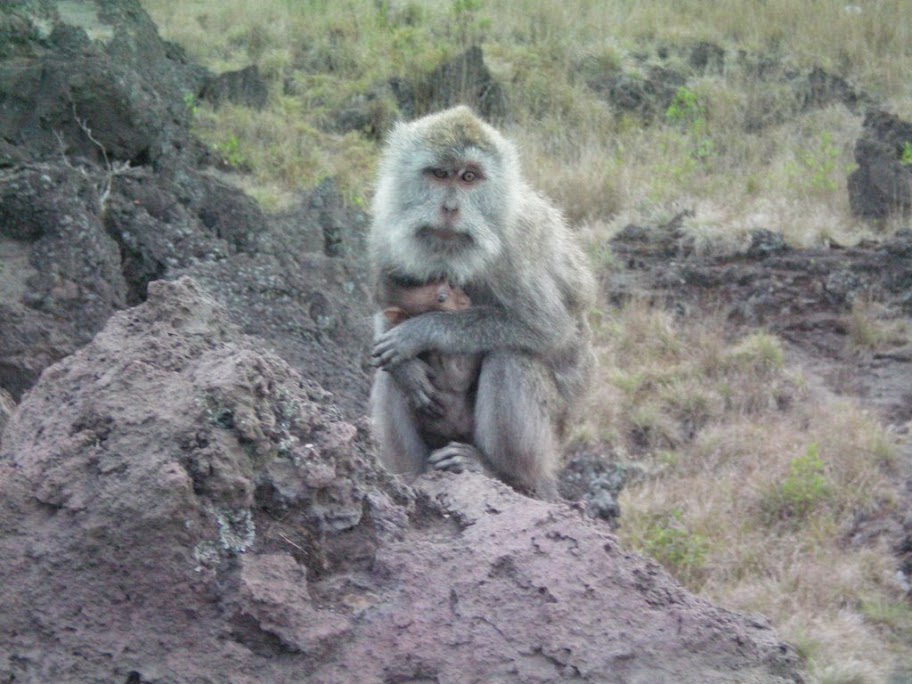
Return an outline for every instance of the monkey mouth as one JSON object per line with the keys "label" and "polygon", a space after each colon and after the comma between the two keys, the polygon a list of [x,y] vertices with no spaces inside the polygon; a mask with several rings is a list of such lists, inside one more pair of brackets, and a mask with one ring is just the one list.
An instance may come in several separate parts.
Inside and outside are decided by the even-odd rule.
{"label": "monkey mouth", "polygon": [[425,226],[418,230],[418,236],[423,239],[431,239],[454,245],[466,243],[470,243],[472,239],[468,234],[451,229],[429,226]]}

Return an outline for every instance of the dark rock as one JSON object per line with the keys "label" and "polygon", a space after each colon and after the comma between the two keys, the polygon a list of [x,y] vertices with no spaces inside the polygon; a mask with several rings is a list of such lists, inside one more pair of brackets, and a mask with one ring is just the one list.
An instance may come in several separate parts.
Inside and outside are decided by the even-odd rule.
{"label": "dark rock", "polygon": [[751,240],[750,244],[746,251],[745,255],[750,258],[758,259],[762,259],[774,254],[778,254],[790,250],[781,233],[771,231],[762,229],[752,231],[750,236]]}
{"label": "dark rock", "polygon": [[367,267],[362,263],[366,254],[366,241],[369,219],[365,212],[347,205],[338,192],[334,179],[326,179],[316,188],[303,194],[297,205],[286,211],[270,216],[271,230],[284,249],[290,249],[296,253],[309,252],[320,252],[331,257],[345,257],[351,265]]}
{"label": "dark rock", "polygon": [[145,170],[117,178],[105,217],[105,225],[109,233],[121,246],[124,273],[130,286],[128,303],[134,304],[144,300],[147,284],[152,280],[164,277],[170,270],[185,268],[194,264],[221,260],[234,253],[255,251],[266,228],[266,218],[253,200],[215,178],[187,168],[179,167],[167,173],[155,173]]}
{"label": "dark rock", "polygon": [[323,236],[322,252],[327,256],[336,257],[362,258],[366,252],[366,241],[368,226],[368,216],[363,212],[345,206],[333,180],[327,178],[317,188],[306,195],[297,213],[300,225],[318,226]]}
{"label": "dark rock", "polygon": [[[187,94],[197,98],[207,80],[205,71],[191,65],[180,49],[159,39],[151,21],[137,2],[105,0],[95,3],[7,3],[0,6],[0,33],[9,23],[29,27],[26,38],[13,43],[15,58],[0,60],[0,123],[6,139],[0,143],[0,167],[7,169],[0,180],[0,320],[0,385],[18,397],[33,384],[43,369],[88,342],[114,310],[144,301],[150,281],[195,274],[228,308],[239,324],[294,362],[318,368],[319,378],[336,389],[338,402],[352,417],[363,413],[369,385],[367,344],[370,337],[370,304],[363,261],[366,215],[347,208],[330,180],[303,198],[300,208],[269,220],[251,198],[199,166],[208,159],[188,134]],[[253,70],[220,79],[222,97],[258,90]]]}
{"label": "dark rock", "polygon": [[587,83],[595,92],[601,95],[619,112],[634,114],[646,120],[664,116],[665,112],[673,100],[678,89],[686,83],[684,75],[674,70],[662,67],[653,66],[649,69],[646,77],[624,73],[608,72],[599,77],[589,79]]}
{"label": "dark rock", "polygon": [[494,122],[504,120],[507,114],[507,101],[504,89],[493,77],[485,65],[482,49],[475,45],[455,58],[440,65],[428,74],[411,79],[394,78],[350,99],[348,103],[333,115],[328,123],[328,129],[341,132],[358,131],[377,140],[399,119],[409,119],[460,104],[467,104],[483,117]]}
{"label": "dark rock", "polygon": [[912,124],[884,111],[870,110],[865,118],[862,134],[855,145],[855,157],[858,167],[848,178],[848,188],[850,205],[854,214],[864,218],[884,218],[891,215],[908,213],[912,207],[912,163],[902,163],[903,149],[912,149]]}
{"label": "dark rock", "polygon": [[102,174],[83,173],[65,165],[31,165],[3,175],[0,179],[0,249],[3,265],[0,271],[0,384],[17,397],[32,384],[45,366],[65,356],[90,340],[113,312],[125,304],[127,287],[120,269],[120,257],[117,243],[107,235],[99,218],[99,187],[106,181]]}
{"label": "dark rock", "polygon": [[637,226],[632,224],[625,227],[611,240],[612,249],[620,257],[626,261],[635,260],[640,253],[647,256],[658,252],[669,258],[687,257],[695,250],[695,240],[682,229],[684,219],[693,216],[693,210],[685,210],[672,217],[667,223],[652,227]]}
{"label": "dark rock", "polygon": [[883,249],[886,253],[903,258],[909,258],[912,262],[912,229],[906,228],[898,231],[891,239],[884,242]]}
{"label": "dark rock", "polygon": [[620,242],[640,242],[640,243],[653,241],[658,230],[655,226],[653,228],[632,224],[628,224],[614,237],[613,241]]}
{"label": "dark rock", "polygon": [[691,67],[701,72],[712,73],[722,73],[725,63],[725,50],[719,46],[708,42],[699,42],[691,49],[688,61]]}
{"label": "dark rock", "polygon": [[853,111],[861,104],[869,101],[868,97],[863,93],[857,90],[846,80],[838,75],[832,74],[816,66],[806,77],[806,86],[799,91],[801,112],[822,108],[834,104],[841,104]]}
{"label": "dark rock", "polygon": [[587,449],[574,452],[561,472],[558,486],[560,495],[569,501],[580,501],[584,503],[586,512],[590,517],[603,520],[613,527],[617,526],[621,511],[617,499],[630,477],[629,467],[609,460],[602,455]]}
{"label": "dark rock", "polygon": [[358,131],[374,139],[380,139],[398,119],[409,119],[460,104],[469,105],[484,118],[495,122],[504,120],[507,115],[507,102],[505,90],[493,77],[485,65],[482,49],[475,45],[455,58],[440,65],[428,74],[411,79],[393,78],[351,98],[346,104],[332,115],[327,123],[327,129],[340,132]]}
{"label": "dark rock", "polygon": [[505,90],[493,77],[485,65],[482,48],[474,46],[452,60],[439,66],[425,78],[416,88],[416,114],[420,114],[444,109],[459,104],[466,104],[474,109],[484,118],[491,121],[501,121],[507,116],[507,102]]}
{"label": "dark rock", "polygon": [[55,25],[48,38],[49,43],[60,50],[66,53],[76,53],[87,49],[91,46],[91,42],[85,30],[80,27],[59,23]]}
{"label": "dark rock", "polygon": [[266,105],[268,94],[267,85],[260,75],[256,65],[252,65],[240,70],[225,72],[209,78],[203,87],[201,97],[217,106],[227,102],[260,110]]}
{"label": "dark rock", "polygon": [[48,37],[45,32],[39,29],[40,25],[53,24],[57,18],[56,4],[51,0],[8,0],[0,6],[0,59],[4,60],[13,57],[25,58],[34,56],[41,48],[41,42]]}
{"label": "dark rock", "polygon": [[414,110],[414,101],[408,105],[402,102],[402,98],[390,84],[382,84],[367,92],[354,95],[346,105],[332,116],[330,129],[339,132],[358,131],[375,140],[380,140],[400,116],[400,111],[408,118],[408,112]]}
{"label": "dark rock", "polygon": [[38,5],[23,4],[19,9],[4,7],[0,13],[29,27],[25,34],[36,36],[32,41],[20,41],[19,59],[0,63],[0,127],[7,141],[23,146],[36,158],[65,154],[107,165],[114,161],[129,161],[135,165],[153,163],[176,147],[187,146],[185,92],[197,93],[203,71],[189,65],[180,49],[159,39],[154,25],[135,0],[120,2],[84,3],[78,10],[55,16],[54,27],[45,43],[35,22],[45,20]]}
{"label": "dark rock", "polygon": [[417,113],[415,107],[416,97],[414,85],[408,80],[394,76],[388,83],[392,93],[398,105],[399,110],[405,120],[410,120],[416,117]]}

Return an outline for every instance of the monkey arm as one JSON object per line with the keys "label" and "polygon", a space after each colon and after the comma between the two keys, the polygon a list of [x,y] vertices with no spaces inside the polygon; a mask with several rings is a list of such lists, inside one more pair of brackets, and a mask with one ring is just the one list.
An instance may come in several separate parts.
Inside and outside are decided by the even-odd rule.
{"label": "monkey arm", "polygon": [[426,362],[417,358],[413,358],[396,366],[383,369],[381,372],[389,372],[396,383],[405,394],[412,408],[432,418],[442,418],[444,414],[444,408],[439,398],[439,390],[433,385],[434,372]]}
{"label": "monkey arm", "polygon": [[555,312],[538,311],[538,320],[531,321],[494,306],[475,306],[458,312],[430,312],[414,317],[376,337],[373,357],[375,364],[383,368],[392,368],[428,350],[435,350],[445,354],[477,354],[499,349],[513,349],[543,356],[569,343],[576,327],[570,313],[563,309]]}
{"label": "monkey arm", "polygon": [[[433,418],[439,418],[443,416],[444,409],[439,398],[439,392],[432,382],[434,378],[434,372],[425,361],[415,358],[409,360],[393,367],[384,367],[383,372],[389,372],[395,382],[403,393],[414,410],[419,411]],[[387,318],[387,309],[377,314],[374,319],[375,333],[375,341],[395,323]]]}

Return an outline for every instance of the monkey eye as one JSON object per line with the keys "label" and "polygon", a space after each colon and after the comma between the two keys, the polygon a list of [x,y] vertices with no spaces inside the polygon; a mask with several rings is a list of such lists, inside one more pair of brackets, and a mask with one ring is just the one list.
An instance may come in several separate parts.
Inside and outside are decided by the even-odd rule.
{"label": "monkey eye", "polygon": [[442,292],[437,295],[437,301],[440,305],[441,304],[445,303],[448,299],[448,295]]}
{"label": "monkey eye", "polygon": [[462,173],[461,180],[467,183],[471,183],[478,179],[479,175],[474,171],[470,170],[467,170]]}
{"label": "monkey eye", "polygon": [[438,179],[444,179],[448,178],[449,174],[446,169],[439,168],[435,168],[430,171],[434,177]]}

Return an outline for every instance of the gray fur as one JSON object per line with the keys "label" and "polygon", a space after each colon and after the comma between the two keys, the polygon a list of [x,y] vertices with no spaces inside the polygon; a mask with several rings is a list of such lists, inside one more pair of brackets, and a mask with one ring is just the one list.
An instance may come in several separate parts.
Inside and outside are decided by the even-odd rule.
{"label": "gray fur", "polygon": [[[492,128],[478,120],[466,107],[459,107],[395,128],[382,159],[369,244],[379,289],[388,281],[425,283],[442,277],[464,289],[473,305],[461,311],[424,313],[391,328],[378,314],[374,354],[378,367],[370,404],[382,461],[394,472],[417,474],[426,468],[432,450],[413,441],[414,423],[402,422],[401,404],[423,411],[434,403],[433,385],[418,355],[431,350],[444,354],[483,354],[479,374],[472,446],[450,450],[458,455],[474,454],[508,483],[541,496],[552,496],[560,446],[592,371],[591,337],[586,316],[594,301],[594,281],[585,259],[559,211],[521,179],[516,149]],[[426,181],[426,168],[457,166],[468,161],[481,168],[486,179],[475,188],[440,187]],[[458,207],[457,240],[428,239],[421,229],[442,227],[444,208]]]}

